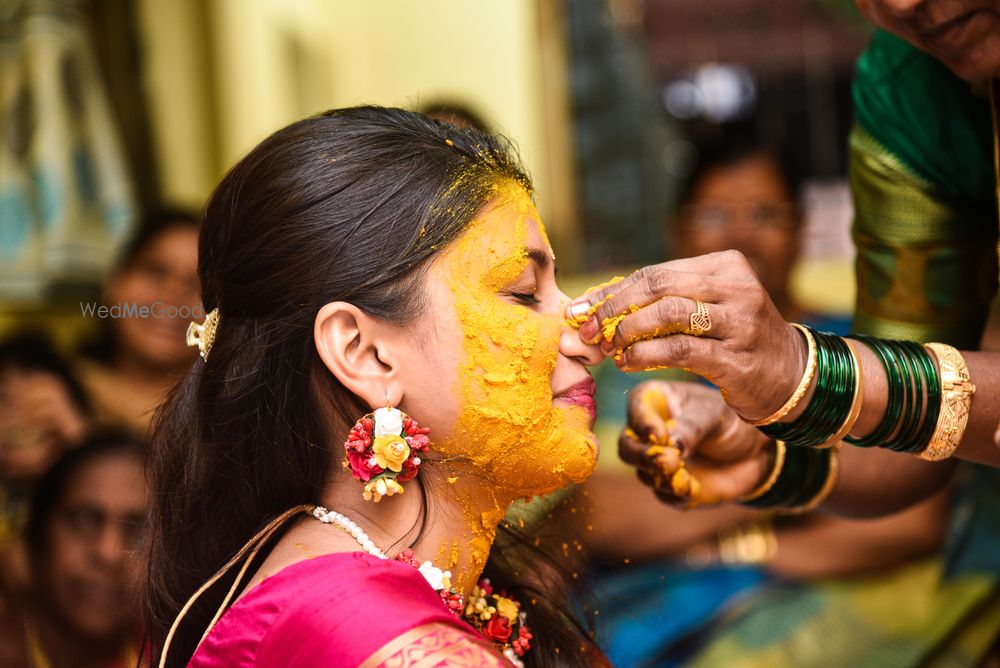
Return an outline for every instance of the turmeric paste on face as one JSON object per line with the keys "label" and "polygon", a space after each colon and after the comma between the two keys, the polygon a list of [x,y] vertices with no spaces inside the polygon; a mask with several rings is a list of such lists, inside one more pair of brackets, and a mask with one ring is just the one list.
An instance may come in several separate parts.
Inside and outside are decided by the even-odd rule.
{"label": "turmeric paste on face", "polygon": [[462,336],[462,355],[454,393],[461,398],[461,411],[454,429],[435,444],[446,474],[460,477],[471,472],[480,478],[478,484],[495,499],[494,509],[467,520],[475,526],[472,551],[487,554],[496,528],[511,500],[545,493],[585,479],[595,467],[597,447],[585,409],[575,406],[554,405],[551,385],[564,319],[560,313],[544,313],[502,299],[502,290],[516,282],[530,262],[526,247],[530,232],[536,228],[547,250],[549,246],[535,208],[524,189],[513,183],[499,189],[495,199],[433,266],[449,287]]}

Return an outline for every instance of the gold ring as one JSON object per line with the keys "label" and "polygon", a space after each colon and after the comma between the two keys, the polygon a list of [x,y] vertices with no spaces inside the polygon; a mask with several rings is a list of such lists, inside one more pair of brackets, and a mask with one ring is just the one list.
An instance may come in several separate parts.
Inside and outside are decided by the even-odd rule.
{"label": "gold ring", "polygon": [[689,330],[691,335],[696,336],[700,336],[711,330],[712,324],[707,305],[700,301],[696,301],[697,310],[691,313],[689,319]]}

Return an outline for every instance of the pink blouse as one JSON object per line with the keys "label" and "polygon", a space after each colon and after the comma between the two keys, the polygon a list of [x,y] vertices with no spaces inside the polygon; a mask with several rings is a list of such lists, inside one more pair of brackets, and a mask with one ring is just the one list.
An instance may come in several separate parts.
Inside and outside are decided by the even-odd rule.
{"label": "pink blouse", "polygon": [[412,566],[358,552],[330,554],[298,562],[265,579],[230,607],[198,648],[188,667],[200,668],[245,667],[272,668],[291,666],[326,668],[368,666],[502,666],[510,666],[473,627],[456,619],[420,573]]}

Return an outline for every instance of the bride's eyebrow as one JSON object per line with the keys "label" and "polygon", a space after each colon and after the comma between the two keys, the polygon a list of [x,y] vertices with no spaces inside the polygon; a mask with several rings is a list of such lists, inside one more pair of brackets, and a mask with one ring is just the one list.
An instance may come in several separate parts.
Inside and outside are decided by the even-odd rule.
{"label": "bride's eyebrow", "polygon": [[[539,268],[544,270],[548,267],[550,263],[554,263],[551,253],[538,248],[525,248],[525,252],[530,260],[534,261]],[[558,267],[554,267],[554,273],[558,274]]]}

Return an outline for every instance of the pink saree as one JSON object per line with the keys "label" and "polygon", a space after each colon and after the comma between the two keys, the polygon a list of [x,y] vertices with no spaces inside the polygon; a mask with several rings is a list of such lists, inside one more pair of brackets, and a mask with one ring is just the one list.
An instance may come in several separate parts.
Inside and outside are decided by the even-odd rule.
{"label": "pink saree", "polygon": [[247,667],[274,668],[290,666],[336,668],[373,667],[510,666],[476,630],[455,618],[419,572],[411,566],[357,552],[326,555],[293,564],[261,582],[229,608],[196,651],[188,666],[195,668]]}

